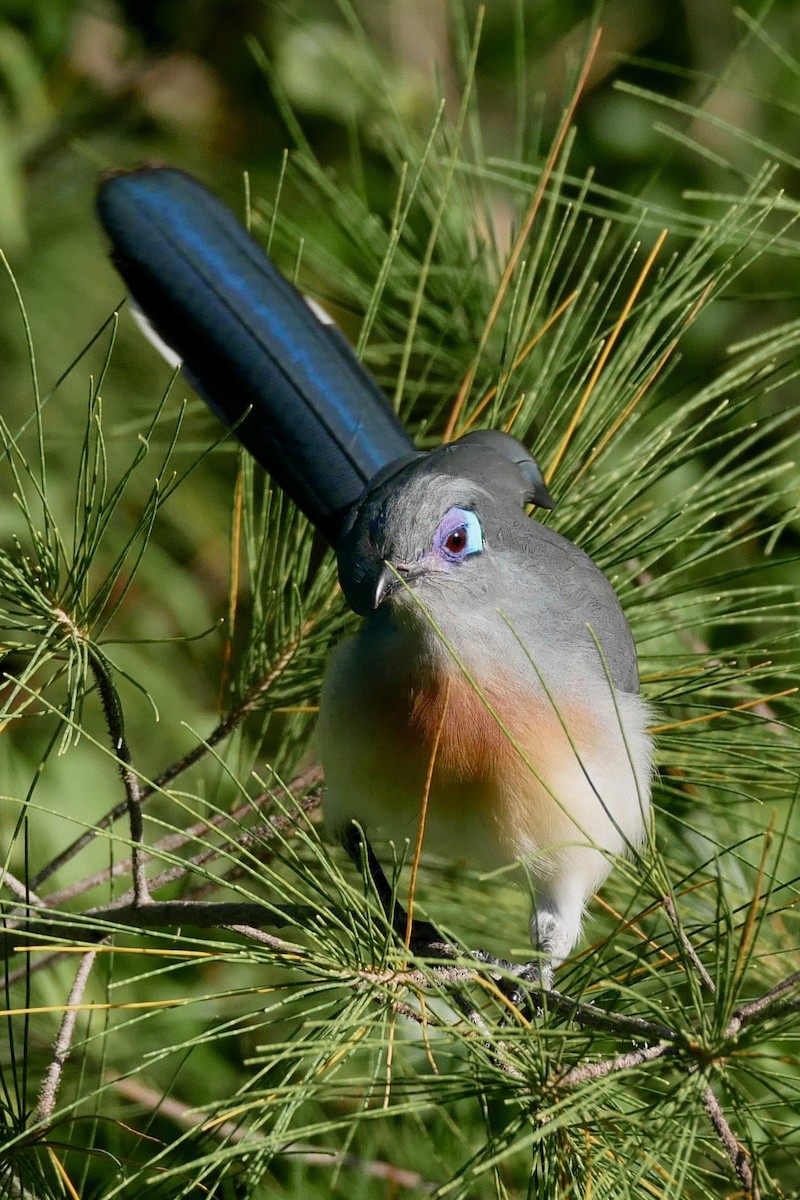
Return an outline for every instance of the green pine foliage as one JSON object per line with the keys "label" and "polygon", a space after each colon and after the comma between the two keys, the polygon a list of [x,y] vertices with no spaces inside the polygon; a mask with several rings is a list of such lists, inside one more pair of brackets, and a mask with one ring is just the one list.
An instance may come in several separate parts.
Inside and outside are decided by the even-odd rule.
{"label": "green pine foliage", "polygon": [[[115,368],[123,307],[47,396],[37,384],[36,339],[27,332],[32,383],[25,423],[0,422],[6,515],[0,565],[0,635],[5,652],[0,722],[9,762],[3,808],[5,1010],[0,1082],[3,1123],[0,1188],[9,1197],[435,1196],[480,1198],[800,1196],[798,899],[797,570],[800,319],[760,320],[710,368],[698,369],[696,347],[720,310],[795,269],[797,204],[780,187],[788,156],[727,124],[714,166],[727,169],[741,140],[756,163],[717,191],[653,203],[600,184],[575,155],[569,99],[590,44],[575,61],[560,128],[551,130],[519,76],[517,155],[493,156],[474,75],[481,27],[453,6],[462,98],[420,130],[381,93],[381,64],[359,39],[372,108],[351,130],[353,171],[347,180],[322,167],[272,72],[271,81],[295,142],[275,191],[252,196],[251,227],[291,273],[336,311],[422,446],[470,426],[508,428],[538,455],[559,506],[543,518],[594,556],[616,586],[635,634],[658,746],[654,822],[643,854],[618,865],[588,913],[583,940],[548,993],[521,1012],[469,950],[526,958],[528,898],[507,873],[491,877],[424,858],[413,902],[460,950],[452,964],[416,960],[389,930],[373,893],[322,831],[313,747],[314,708],[329,647],[355,625],[336,588],[335,566],[301,517],[224,438],[179,378],[168,380],[145,418],[127,411],[125,373]],[[358,164],[377,137],[394,172],[395,197],[374,202]],[[126,815],[141,802],[151,916],[130,907],[138,848]],[[640,88],[638,100],[677,119],[668,140],[684,149],[700,113]],[[200,600],[197,562],[225,538],[229,578],[211,577]],[[407,902],[410,851],[399,846],[394,882]],[[73,382],[69,400],[73,434],[64,441],[58,402]],[[312,232],[295,215],[311,202],[321,215]],[[767,34],[748,18],[748,35],[770,50]]]}

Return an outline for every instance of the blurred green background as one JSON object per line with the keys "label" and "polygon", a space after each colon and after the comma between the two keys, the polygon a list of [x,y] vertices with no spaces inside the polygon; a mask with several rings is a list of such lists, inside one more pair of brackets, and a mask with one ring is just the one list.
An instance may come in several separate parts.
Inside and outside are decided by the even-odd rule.
{"label": "blurred green background", "polygon": [[[152,3],[4,2],[0,7],[0,82],[4,99],[0,124],[0,236],[29,306],[44,388],[55,379],[119,298],[122,291],[105,259],[91,209],[97,171],[160,159],[196,172],[242,211],[242,171],[250,171],[253,196],[273,194],[283,151],[294,143],[275,98],[275,89],[291,105],[319,161],[346,179],[358,173],[375,211],[385,211],[395,197],[395,164],[387,160],[371,86],[377,49],[387,101],[421,137],[428,129],[440,87],[453,115],[459,100],[451,6],[443,0],[371,0],[348,7],[329,0],[266,4],[250,0],[164,0]],[[685,193],[736,189],[768,154],[784,151],[780,182],[791,192],[796,182],[800,83],[790,50],[800,37],[798,4],[671,3],[666,0],[610,0],[601,7],[602,43],[580,111],[573,172],[594,166],[597,182],[667,209],[698,209]],[[533,157],[552,133],[563,105],[568,72],[584,49],[594,5],[494,0],[484,14],[476,80],[489,152]],[[713,366],[728,341],[750,333],[773,315],[726,301],[683,348],[691,371]],[[4,304],[1,318],[3,395],[18,393],[27,366],[12,305]],[[702,111],[702,119],[657,109],[619,85],[651,88]],[[517,145],[517,82],[522,73],[542,101],[524,116],[527,145]],[[311,197],[295,196],[293,216],[310,235],[325,227],[325,215]],[[769,277],[748,284],[791,303],[796,293],[793,277],[782,279],[770,262]],[[152,381],[143,377],[149,354],[131,365],[132,405]],[[524,19],[526,58],[519,62],[511,30]],[[478,5],[464,3],[464,24],[473,27]],[[725,124],[747,131],[749,140],[735,138]],[[672,128],[693,147],[667,135]],[[756,33],[748,13],[763,23]]]}

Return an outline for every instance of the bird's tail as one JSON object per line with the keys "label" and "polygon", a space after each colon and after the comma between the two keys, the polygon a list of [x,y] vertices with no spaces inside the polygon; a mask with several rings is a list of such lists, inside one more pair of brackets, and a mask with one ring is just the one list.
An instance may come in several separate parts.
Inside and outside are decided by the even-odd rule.
{"label": "bird's tail", "polygon": [[327,322],[280,273],[227,207],[192,177],[172,168],[150,167],[109,176],[101,184],[97,201],[99,217],[111,241],[113,259],[134,298],[162,340],[175,351],[194,386],[252,454],[331,542],[335,541],[343,517],[373,476],[390,462],[414,452],[413,443],[377,385],[334,324]]}

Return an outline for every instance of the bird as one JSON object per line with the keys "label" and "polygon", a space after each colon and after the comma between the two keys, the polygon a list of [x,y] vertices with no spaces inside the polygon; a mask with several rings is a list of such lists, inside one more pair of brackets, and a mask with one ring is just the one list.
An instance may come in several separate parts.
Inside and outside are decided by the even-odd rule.
{"label": "bird", "polygon": [[[226,206],[194,178],[171,167],[146,167],[103,177],[96,206],[116,265],[140,311],[208,403],[335,549],[343,598],[363,622],[329,656],[321,691],[316,743],[326,783],[322,807],[327,828],[372,875],[380,899],[400,934],[405,916],[383,870],[387,854],[415,846],[478,870],[520,867],[532,886],[531,940],[535,956],[521,970],[547,983],[578,942],[587,902],[620,857],[635,853],[647,836],[652,770],[651,715],[640,691],[635,642],[614,587],[588,554],[534,515],[555,506],[535,458],[518,439],[497,429],[476,430],[425,451],[420,451],[338,328],[290,284]],[[420,921],[414,949],[436,951],[444,942],[436,927]]]}

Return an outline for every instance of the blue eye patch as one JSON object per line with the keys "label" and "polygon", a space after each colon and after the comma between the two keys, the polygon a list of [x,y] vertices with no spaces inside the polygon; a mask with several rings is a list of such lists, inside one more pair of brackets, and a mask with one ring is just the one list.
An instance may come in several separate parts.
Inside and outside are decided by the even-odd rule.
{"label": "blue eye patch", "polygon": [[483,533],[480,522],[476,514],[470,510],[454,507],[448,511],[435,532],[432,549],[439,555],[449,561],[456,562],[481,551],[483,547]]}

